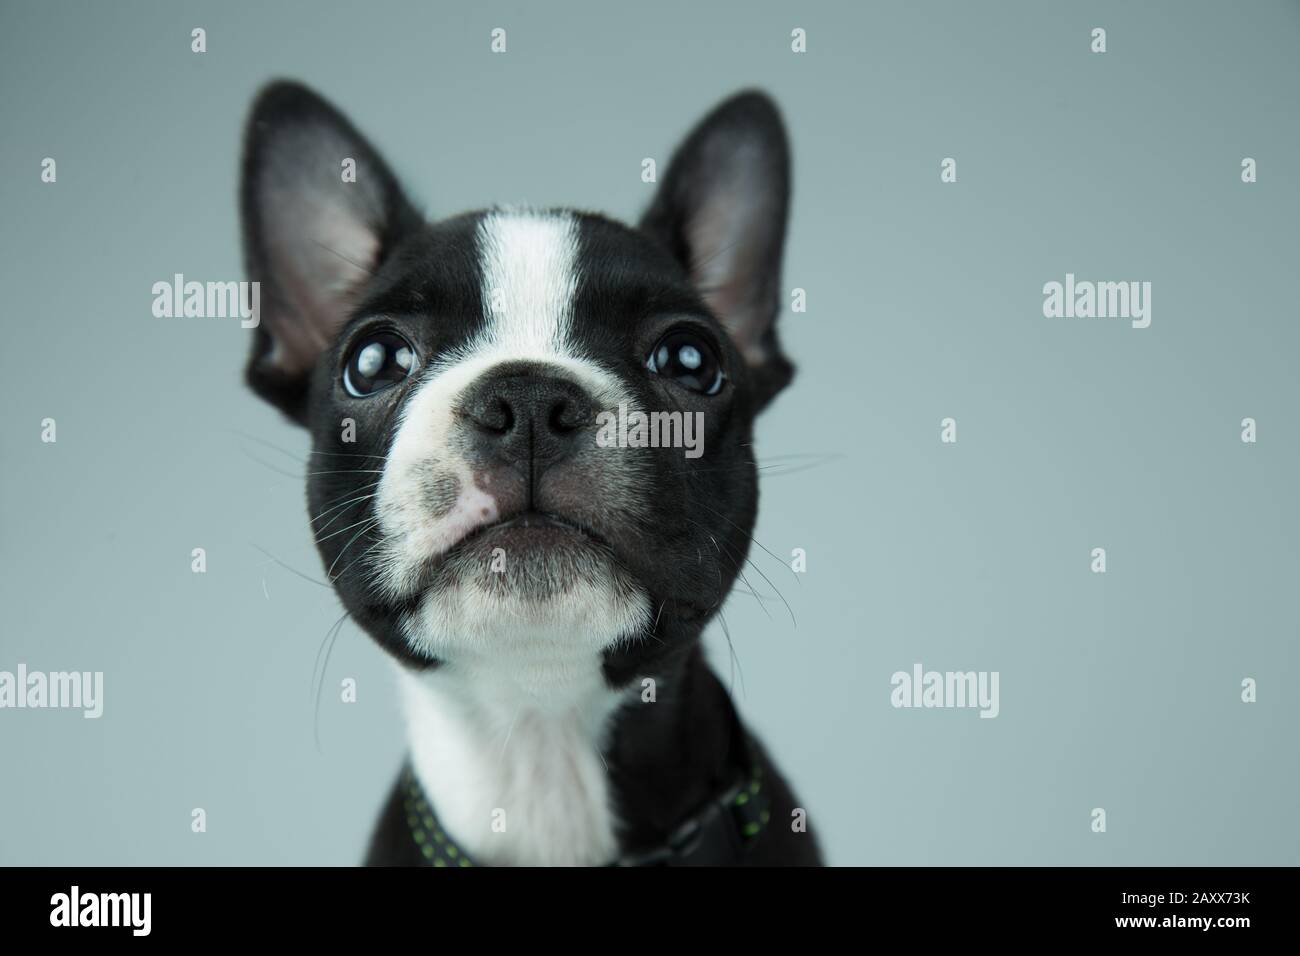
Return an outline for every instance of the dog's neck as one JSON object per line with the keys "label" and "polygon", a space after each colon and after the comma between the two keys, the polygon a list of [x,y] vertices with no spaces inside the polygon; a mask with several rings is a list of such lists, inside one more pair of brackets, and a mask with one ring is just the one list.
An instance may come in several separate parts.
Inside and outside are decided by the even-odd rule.
{"label": "dog's neck", "polygon": [[447,833],[476,860],[495,865],[593,865],[613,859],[617,846],[609,789],[601,753],[607,723],[621,699],[604,686],[597,655],[575,656],[569,660],[522,661],[516,656],[496,661],[487,656],[463,658],[419,674],[402,673],[413,770]]}
{"label": "dog's neck", "polygon": [[598,655],[576,655],[571,659],[463,659],[420,674],[403,670],[401,676],[413,770],[447,833],[476,860],[493,865],[600,865],[614,860],[621,851],[657,844],[700,803],[722,788],[737,771],[731,702],[695,647],[655,678],[652,694],[639,681],[620,692],[607,687]]}

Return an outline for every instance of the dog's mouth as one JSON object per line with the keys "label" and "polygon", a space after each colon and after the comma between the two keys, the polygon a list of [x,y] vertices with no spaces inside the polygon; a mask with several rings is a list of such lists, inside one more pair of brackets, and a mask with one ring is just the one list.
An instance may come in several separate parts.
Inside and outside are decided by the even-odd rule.
{"label": "dog's mouth", "polygon": [[485,546],[507,548],[522,548],[543,550],[552,546],[572,547],[585,545],[610,551],[610,545],[602,536],[586,525],[553,513],[534,510],[528,510],[503,519],[474,528],[450,547],[442,557],[446,558]]}
{"label": "dog's mouth", "polygon": [[483,586],[493,588],[521,586],[523,590],[541,595],[561,588],[567,578],[588,573],[598,566],[621,565],[612,546],[604,536],[585,524],[551,512],[527,510],[472,529],[443,552],[430,557],[423,565],[419,591],[476,580]]}

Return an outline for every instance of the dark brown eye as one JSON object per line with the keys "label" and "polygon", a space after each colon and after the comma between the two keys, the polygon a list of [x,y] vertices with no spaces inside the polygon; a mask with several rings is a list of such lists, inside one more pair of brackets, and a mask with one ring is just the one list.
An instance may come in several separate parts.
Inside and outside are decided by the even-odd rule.
{"label": "dark brown eye", "polygon": [[372,395],[405,379],[415,367],[415,353],[413,347],[401,336],[394,332],[384,331],[369,336],[357,343],[344,366],[343,383],[348,393],[354,397],[361,398]]}
{"label": "dark brown eye", "polygon": [[674,381],[686,388],[705,395],[713,395],[720,391],[724,381],[720,362],[711,346],[699,335],[691,331],[679,329],[670,332],[663,336],[651,352],[646,363],[650,371]]}

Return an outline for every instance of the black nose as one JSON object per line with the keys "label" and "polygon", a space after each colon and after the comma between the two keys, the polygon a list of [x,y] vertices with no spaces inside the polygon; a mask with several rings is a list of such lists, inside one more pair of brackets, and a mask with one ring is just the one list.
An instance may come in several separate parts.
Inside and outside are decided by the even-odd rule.
{"label": "black nose", "polygon": [[485,456],[509,463],[552,464],[571,455],[580,443],[584,430],[594,419],[594,408],[586,392],[576,384],[544,373],[531,371],[504,371],[489,374],[479,379],[463,396],[459,409],[472,426],[478,451]]}

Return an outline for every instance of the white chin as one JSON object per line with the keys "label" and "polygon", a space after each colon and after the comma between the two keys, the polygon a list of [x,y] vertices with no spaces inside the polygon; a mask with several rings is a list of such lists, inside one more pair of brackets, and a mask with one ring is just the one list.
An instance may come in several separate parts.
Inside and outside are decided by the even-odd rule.
{"label": "white chin", "polygon": [[416,612],[404,621],[405,637],[414,651],[450,662],[463,655],[538,655],[598,653],[635,637],[651,623],[649,599],[643,589],[618,567],[603,562],[556,588],[521,587],[503,578],[459,577],[431,588],[423,597]]}

